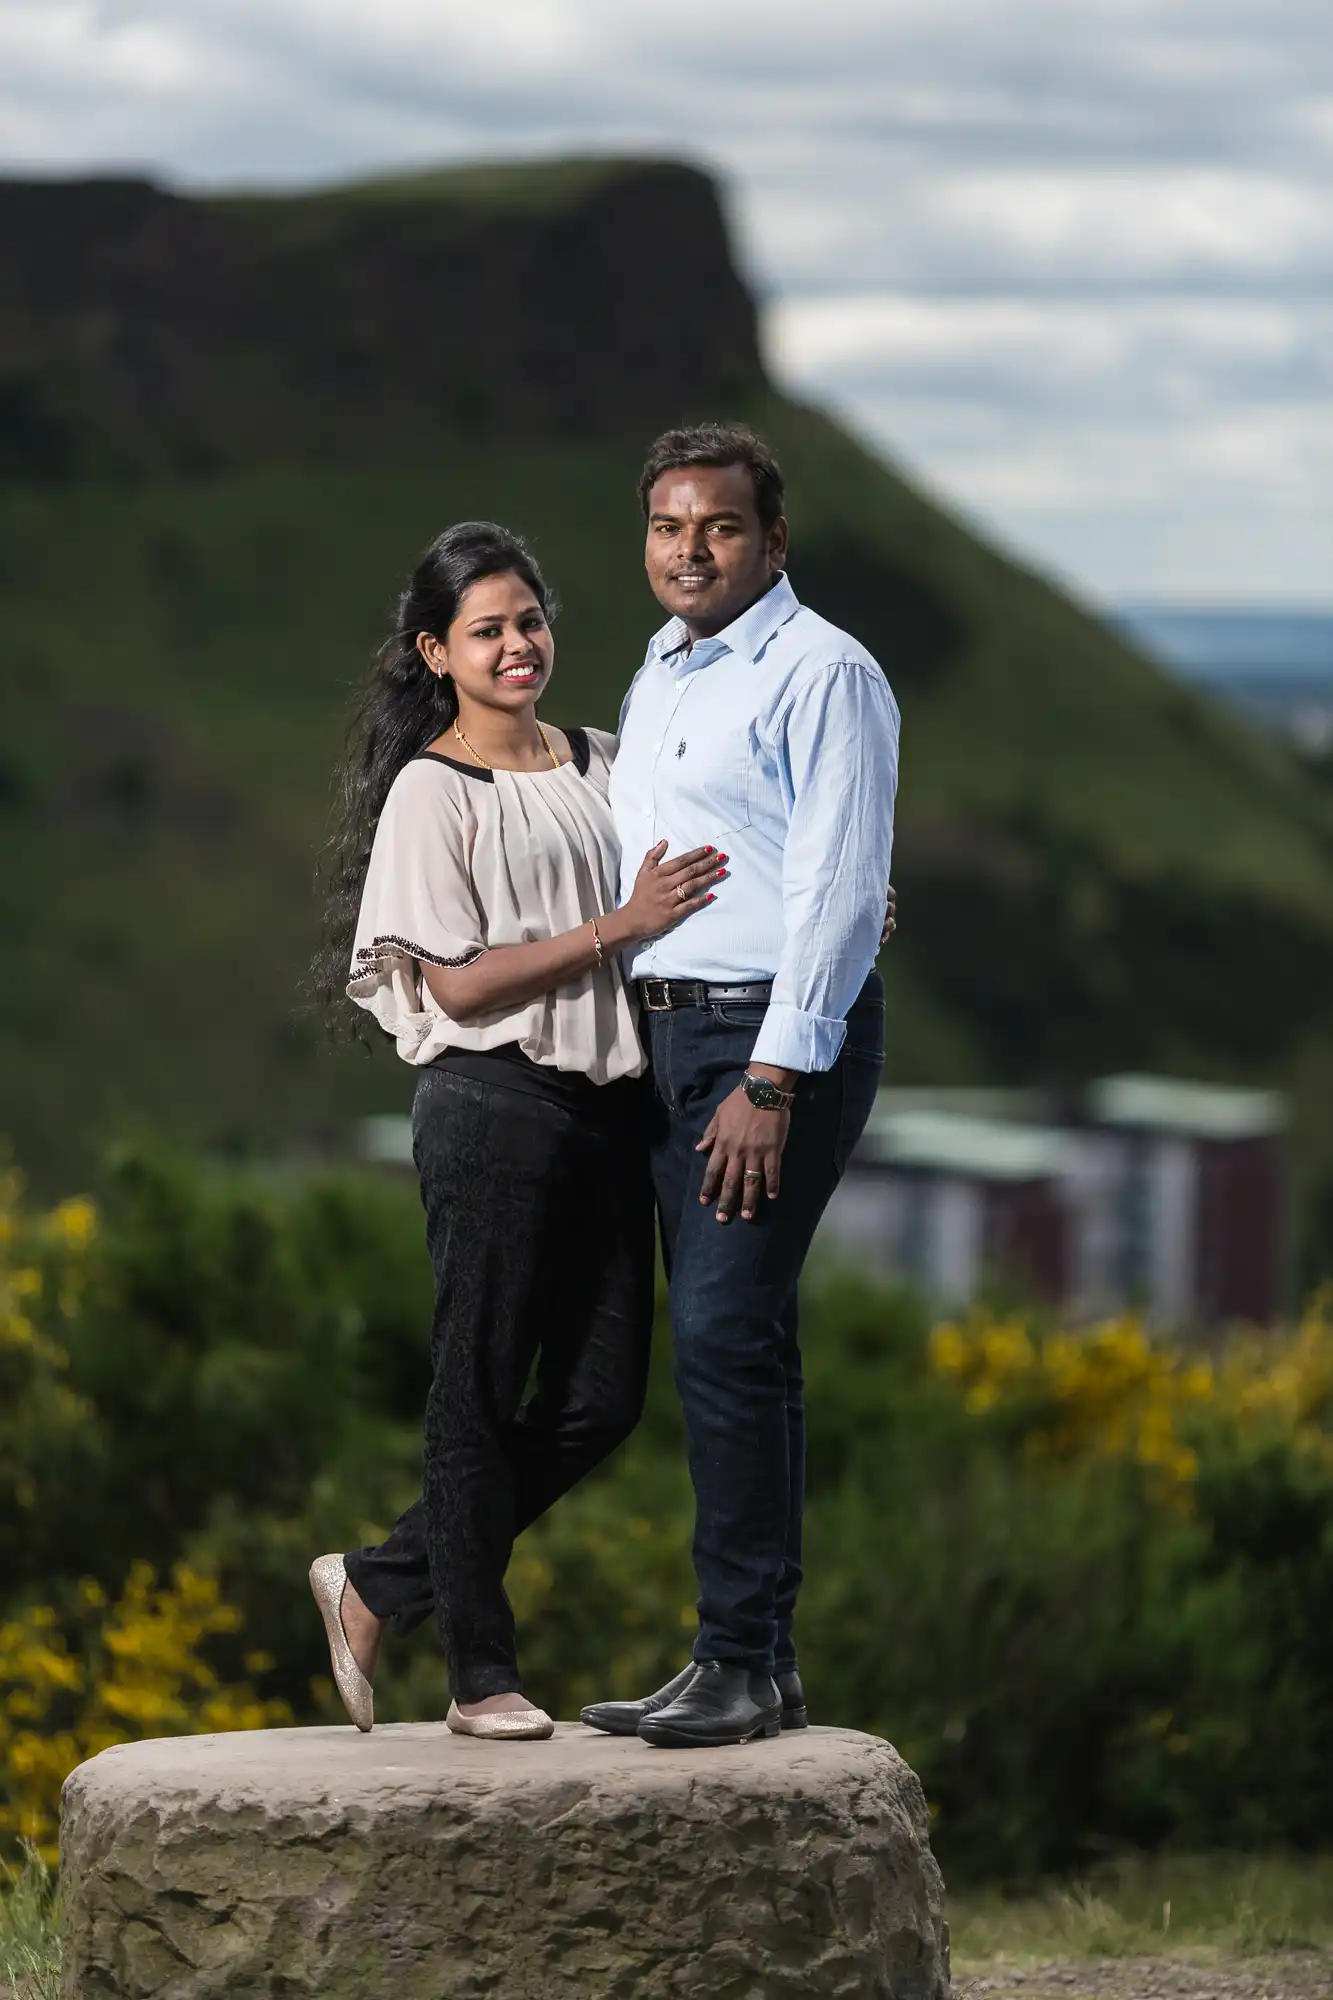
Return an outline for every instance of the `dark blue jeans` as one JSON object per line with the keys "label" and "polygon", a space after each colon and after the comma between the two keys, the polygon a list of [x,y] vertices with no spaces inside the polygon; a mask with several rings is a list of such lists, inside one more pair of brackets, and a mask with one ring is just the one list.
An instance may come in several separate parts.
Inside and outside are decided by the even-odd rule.
{"label": "dark blue jeans", "polygon": [[802,1079],[793,1111],[777,1201],[762,1201],[755,1219],[717,1223],[715,1206],[698,1200],[706,1157],[694,1150],[720,1101],[736,1088],[752,1051],[765,1008],[757,1004],[698,1007],[645,1015],[656,1097],[652,1166],[668,1278],[676,1379],[685,1417],[696,1506],[694,1549],[700,1625],[694,1656],[780,1672],[796,1665],[792,1626],[800,1583],[805,1443],[803,1388],[797,1321],[797,1283],[812,1237],[872,1109],[883,1063],[884,1005],[882,981],[873,972],[848,1015],[848,1039],[834,1069]]}

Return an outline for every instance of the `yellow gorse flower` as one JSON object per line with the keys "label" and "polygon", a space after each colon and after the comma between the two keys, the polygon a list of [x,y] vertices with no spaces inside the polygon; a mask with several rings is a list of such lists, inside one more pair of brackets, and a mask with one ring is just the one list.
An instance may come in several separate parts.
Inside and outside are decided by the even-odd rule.
{"label": "yellow gorse flower", "polygon": [[1219,1370],[1220,1391],[1229,1406],[1250,1422],[1272,1422],[1294,1432],[1304,1443],[1326,1448],[1329,1424],[1333,1417],[1333,1287],[1324,1287],[1313,1297],[1293,1333],[1276,1344],[1270,1335],[1249,1334],[1233,1342]]}
{"label": "yellow gorse flower", "polygon": [[[175,1566],[169,1585],[160,1585],[150,1565],[136,1563],[116,1604],[89,1578],[79,1585],[79,1610],[72,1616],[72,1636],[51,1606],[32,1606],[0,1627],[0,1838],[31,1841],[48,1861],[54,1861],[61,1785],[75,1765],[115,1744],[148,1736],[263,1728],[292,1721],[287,1704],[262,1698],[248,1682],[224,1686],[200,1649],[211,1636],[238,1631],[243,1621],[239,1610],[222,1599],[217,1581],[185,1564]],[[247,1672],[265,1672],[272,1662],[256,1653],[245,1660]]]}
{"label": "yellow gorse flower", "polygon": [[[209,1640],[238,1631],[242,1613],[223,1599],[216,1580],[182,1563],[163,1584],[148,1564],[135,1563],[115,1604],[92,1578],[78,1584],[64,1616],[48,1605],[30,1605],[0,1623],[0,1842],[27,1840],[54,1861],[61,1784],[76,1764],[116,1743],[152,1735],[259,1728],[291,1721],[287,1704],[263,1699],[248,1681],[224,1686],[205,1654]],[[74,1429],[87,1408],[65,1379],[69,1356],[41,1321],[77,1316],[98,1224],[96,1206],[82,1195],[67,1199],[45,1214],[25,1213],[21,1176],[0,1170],[0,1396],[39,1389],[47,1420]],[[11,1495],[21,1508],[36,1503],[30,1480],[11,1474]],[[272,1666],[271,1658],[255,1651],[244,1660],[246,1674],[258,1677]]]}
{"label": "yellow gorse flower", "polygon": [[81,1250],[91,1242],[97,1227],[97,1213],[94,1203],[86,1197],[77,1196],[65,1199],[46,1217],[46,1230],[57,1240],[72,1249]]}
{"label": "yellow gorse flower", "polygon": [[1139,1320],[1129,1315],[1082,1332],[1037,1333],[1025,1319],[1013,1316],[1003,1319],[982,1310],[934,1329],[929,1354],[935,1370],[959,1383],[968,1410],[976,1414],[1022,1403],[1027,1416],[1026,1441],[1033,1455],[1065,1459],[1085,1455],[1119,1458],[1129,1456],[1178,1485],[1187,1485],[1197,1471],[1196,1453],[1178,1435],[1181,1415],[1213,1391],[1207,1364],[1186,1362],[1177,1351],[1153,1344]]}
{"label": "yellow gorse flower", "polygon": [[1084,1330],[1039,1332],[1023,1317],[1001,1318],[983,1310],[935,1327],[929,1342],[932,1370],[957,1384],[968,1410],[976,1415],[1008,1407],[1023,1412],[1026,1442],[1033,1455],[1066,1460],[1080,1456],[1130,1458],[1177,1490],[1187,1489],[1198,1473],[1198,1457],[1186,1434],[1193,1415],[1204,1406],[1242,1426],[1267,1421],[1321,1452],[1333,1451],[1327,1424],[1333,1413],[1333,1290],[1315,1297],[1300,1323],[1291,1333],[1248,1333],[1234,1337],[1220,1362],[1168,1342],[1154,1341],[1138,1317],[1127,1315]]}
{"label": "yellow gorse flower", "polygon": [[7,1351],[56,1369],[67,1366],[67,1358],[60,1344],[38,1325],[33,1314],[49,1300],[67,1317],[76,1312],[88,1249],[97,1231],[96,1207],[87,1197],[70,1197],[47,1214],[33,1216],[24,1211],[22,1177],[12,1169],[0,1173],[0,1355]]}

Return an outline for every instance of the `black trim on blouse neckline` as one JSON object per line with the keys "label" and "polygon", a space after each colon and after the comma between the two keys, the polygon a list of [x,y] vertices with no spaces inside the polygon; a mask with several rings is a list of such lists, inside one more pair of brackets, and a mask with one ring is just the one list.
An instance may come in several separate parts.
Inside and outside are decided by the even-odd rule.
{"label": "black trim on blouse neckline", "polygon": [[[480,782],[494,783],[494,772],[488,768],[472,765],[433,751],[422,751],[411,761],[437,761]],[[565,730],[572,754],[571,761],[580,776],[586,776],[590,765],[590,745],[586,730],[576,726]],[[546,775],[539,772],[515,775]]]}
{"label": "black trim on blouse neckline", "polygon": [[488,768],[473,766],[432,751],[421,751],[412,761],[432,761],[440,763],[480,782],[494,784],[494,773]]}

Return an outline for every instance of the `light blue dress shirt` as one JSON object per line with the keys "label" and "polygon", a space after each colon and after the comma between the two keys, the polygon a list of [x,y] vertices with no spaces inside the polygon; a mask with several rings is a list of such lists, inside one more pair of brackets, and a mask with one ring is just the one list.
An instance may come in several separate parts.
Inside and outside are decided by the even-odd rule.
{"label": "light blue dress shirt", "polygon": [[832,1067],[846,1038],[845,1016],[876,959],[890,880],[900,712],[878,665],[864,648],[799,602],[785,575],[756,604],[716,637],[689,644],[684,622],[674,618],[654,638],[624,702],[609,794],[622,851],[621,901],[627,900],[646,851],[665,837],[671,855],[711,843],[729,855],[728,874],[713,904],[628,956],[630,975],[734,983],[773,980],[773,995],[751,1059],[807,1073]]}

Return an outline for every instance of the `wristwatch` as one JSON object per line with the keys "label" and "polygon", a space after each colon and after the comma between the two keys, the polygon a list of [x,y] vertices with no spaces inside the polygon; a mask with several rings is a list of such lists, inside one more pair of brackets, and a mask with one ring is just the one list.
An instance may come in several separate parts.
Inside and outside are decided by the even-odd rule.
{"label": "wristwatch", "polygon": [[770,1078],[752,1075],[748,1072],[743,1075],[741,1086],[752,1105],[759,1109],[769,1111],[780,1111],[789,1110],[795,1102],[795,1092],[783,1092]]}

